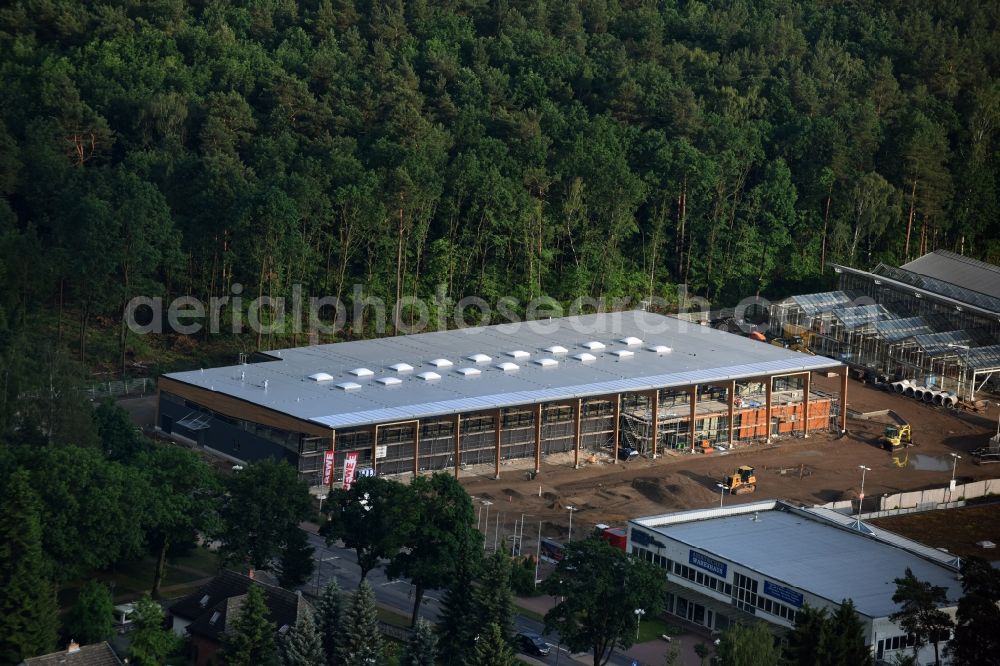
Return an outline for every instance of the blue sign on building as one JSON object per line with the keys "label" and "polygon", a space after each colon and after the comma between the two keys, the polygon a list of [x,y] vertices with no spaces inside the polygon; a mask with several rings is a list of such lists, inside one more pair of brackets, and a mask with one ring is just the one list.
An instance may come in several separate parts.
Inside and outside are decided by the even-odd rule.
{"label": "blue sign on building", "polygon": [[727,564],[726,564],[708,556],[692,550],[689,553],[689,563],[722,578],[726,578],[727,572]]}
{"label": "blue sign on building", "polygon": [[788,588],[765,580],[763,590],[765,594],[796,607],[801,608],[804,601],[803,595]]}

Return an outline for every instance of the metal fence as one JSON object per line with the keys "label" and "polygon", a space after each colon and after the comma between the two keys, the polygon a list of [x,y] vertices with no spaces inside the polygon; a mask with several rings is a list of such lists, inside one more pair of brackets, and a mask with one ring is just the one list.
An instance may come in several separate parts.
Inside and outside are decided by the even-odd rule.
{"label": "metal fence", "polygon": [[90,399],[96,401],[108,398],[115,398],[129,396],[140,396],[155,392],[156,382],[154,378],[140,378],[136,379],[103,382],[80,388],[81,392]]}

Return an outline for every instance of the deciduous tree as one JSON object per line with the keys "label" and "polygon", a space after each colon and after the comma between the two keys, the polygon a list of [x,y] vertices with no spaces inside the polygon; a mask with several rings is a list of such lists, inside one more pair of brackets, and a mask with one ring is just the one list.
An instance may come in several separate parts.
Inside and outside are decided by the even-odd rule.
{"label": "deciduous tree", "polygon": [[652,616],[659,612],[665,592],[665,581],[661,571],[644,561],[629,557],[622,551],[596,538],[566,544],[563,558],[542,586],[546,594],[565,598],[545,615],[546,630],[557,630],[566,645],[573,651],[593,651],[593,666],[604,666],[615,648],[627,649],[635,641],[638,616],[634,610],[641,609]]}

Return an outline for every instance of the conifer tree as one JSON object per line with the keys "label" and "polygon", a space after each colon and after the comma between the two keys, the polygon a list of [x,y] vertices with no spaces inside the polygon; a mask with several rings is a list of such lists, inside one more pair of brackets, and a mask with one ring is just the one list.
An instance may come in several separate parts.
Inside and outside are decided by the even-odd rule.
{"label": "conifer tree", "polygon": [[97,581],[91,580],[85,583],[80,590],[77,602],[69,616],[66,625],[67,633],[81,644],[88,644],[100,642],[109,639],[113,636],[114,606],[110,591],[106,585]]}
{"label": "conifer tree", "polygon": [[870,666],[873,662],[871,651],[866,643],[863,624],[857,614],[852,600],[844,599],[837,611],[830,617],[828,625],[828,639],[824,644],[825,649],[821,653],[821,663],[831,666]]}
{"label": "conifer tree", "polygon": [[345,613],[343,597],[335,578],[331,580],[325,588],[317,606],[317,623],[325,660],[326,666],[340,666],[345,663],[342,656],[343,652]]}
{"label": "conifer tree", "polygon": [[814,666],[820,663],[820,653],[827,643],[829,630],[829,618],[825,609],[819,609],[805,605],[798,614],[794,629],[788,634],[785,652],[785,660],[789,666]]}
{"label": "conifer tree", "polygon": [[129,649],[129,655],[131,662],[142,666],[158,666],[165,663],[165,659],[178,645],[179,639],[171,630],[163,628],[164,620],[164,613],[161,606],[147,594],[136,602],[134,613],[134,621],[135,629],[132,634]]}
{"label": "conifer tree", "polygon": [[278,662],[275,641],[276,628],[270,620],[263,593],[259,585],[251,585],[238,610],[235,618],[227,617],[227,630],[224,642],[224,653],[228,666],[273,666]]}
{"label": "conifer tree", "polygon": [[413,632],[408,641],[399,662],[399,666],[434,666],[437,662],[437,640],[432,627],[425,619],[419,618]]}
{"label": "conifer tree", "polygon": [[299,619],[296,624],[289,633],[282,646],[281,657],[282,666],[321,666],[325,661],[325,657],[322,643],[312,611],[307,610]]}
{"label": "conifer tree", "polygon": [[379,663],[382,650],[382,638],[379,630],[377,609],[373,590],[367,581],[362,581],[354,597],[344,625],[345,636],[344,661],[352,666],[374,666]]}
{"label": "conifer tree", "polygon": [[1000,624],[1000,572],[984,560],[970,556],[962,566],[962,579],[963,595],[958,603],[954,639],[949,643],[948,652],[953,664],[963,666],[975,666],[989,664],[1000,664],[1000,634],[997,630]]}
{"label": "conifer tree", "polygon": [[479,624],[476,594],[473,583],[474,575],[468,563],[463,563],[456,572],[443,598],[438,632],[440,661],[447,666],[461,665],[474,648],[476,636],[484,625]]}
{"label": "conifer tree", "polygon": [[49,576],[48,565],[42,554],[42,539],[37,499],[29,484],[27,472],[16,472],[10,477],[5,495],[0,502],[0,663],[18,663],[25,658],[49,653],[55,647],[58,618],[54,589]]}
{"label": "conifer tree", "polygon": [[471,660],[466,662],[467,666],[513,666],[517,663],[510,646],[504,638],[498,625],[492,623],[476,643],[476,647]]}
{"label": "conifer tree", "polygon": [[510,638],[510,624],[513,613],[513,605],[510,586],[511,572],[511,561],[506,553],[498,550],[486,561],[478,588],[475,595],[480,627],[487,627],[492,624],[496,624],[505,640]]}

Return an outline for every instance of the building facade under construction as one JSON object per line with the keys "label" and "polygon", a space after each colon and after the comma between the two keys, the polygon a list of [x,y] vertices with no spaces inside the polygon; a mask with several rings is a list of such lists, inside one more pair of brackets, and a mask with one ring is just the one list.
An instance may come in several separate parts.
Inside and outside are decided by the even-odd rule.
{"label": "building facade under construction", "polygon": [[1000,267],[944,251],[936,251],[897,268],[880,264],[870,272],[836,264],[835,270],[839,275],[839,291],[791,297],[771,307],[771,330],[784,337],[798,335],[812,352],[841,360],[861,372],[879,375],[890,381],[908,380],[909,388],[935,391],[941,401],[974,400],[976,392],[993,386],[1000,370]]}
{"label": "building facade under construction", "polygon": [[[312,486],[338,483],[353,465],[359,474],[400,475],[489,464],[498,478],[504,461],[526,459],[537,473],[546,455],[569,454],[572,463],[599,451],[617,462],[625,448],[653,458],[675,449],[703,450],[750,440],[844,428],[847,368],[836,360],[782,349],[671,317],[638,311],[600,314],[270,351],[235,366],[168,374],[160,379],[157,422],[160,431],[241,462],[273,457],[288,460]],[[840,376],[838,395],[815,390],[811,377],[833,373]]]}

